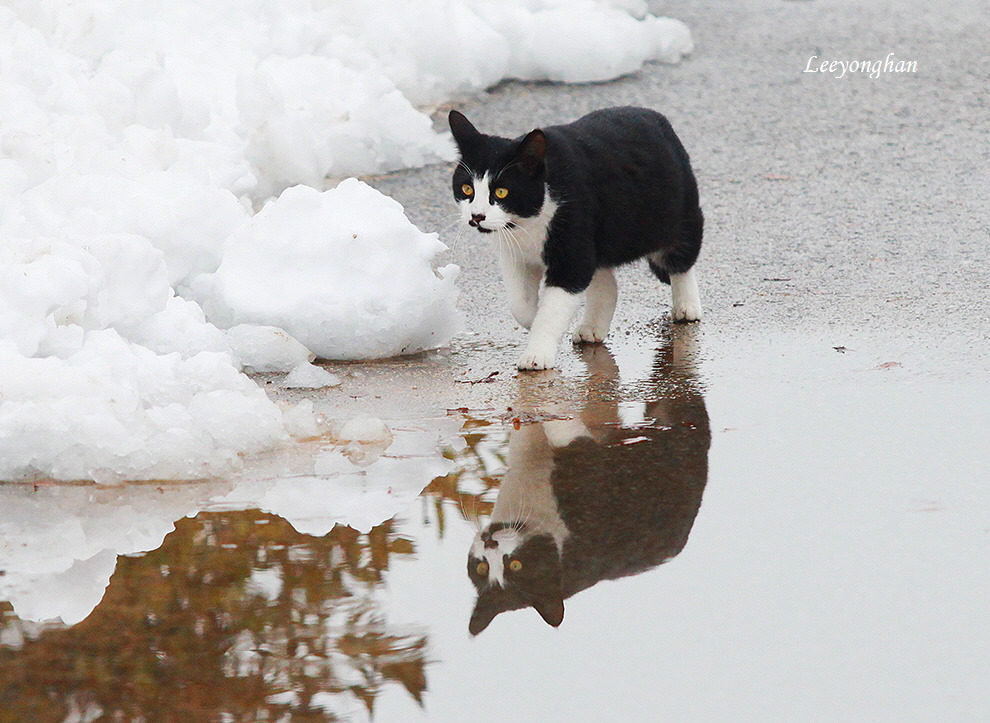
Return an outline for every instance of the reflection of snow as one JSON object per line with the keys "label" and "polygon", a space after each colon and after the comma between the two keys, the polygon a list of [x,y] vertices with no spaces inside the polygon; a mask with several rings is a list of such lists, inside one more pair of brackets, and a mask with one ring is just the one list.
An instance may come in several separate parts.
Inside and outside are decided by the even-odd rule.
{"label": "reflection of snow", "polygon": [[283,588],[283,578],[280,567],[270,567],[268,568],[256,568],[252,569],[248,584],[249,591],[262,596],[269,601],[275,601],[281,593]]}
{"label": "reflection of snow", "polygon": [[286,518],[300,532],[317,536],[325,534],[336,524],[344,524],[364,532],[405,508],[431,480],[446,473],[451,465],[441,457],[396,459],[381,458],[365,469],[354,471],[354,466],[338,453],[340,468],[324,477],[310,476],[252,480],[239,484],[229,493],[214,500],[215,505],[227,509],[257,508]]}
{"label": "reflection of snow", "polygon": [[59,617],[65,622],[74,622],[84,619],[101,600],[116,564],[116,553],[106,548],[87,559],[73,560],[66,570],[35,574],[29,585],[23,585],[17,599],[15,610],[20,616],[34,620],[52,620]]}
{"label": "reflection of snow", "polygon": [[[10,601],[20,619],[39,621],[59,618],[68,625],[83,620],[101,599],[118,556],[156,549],[174,526],[174,521],[210,509],[262,509],[283,517],[302,533],[323,536],[339,523],[364,532],[405,509],[430,481],[450,470],[451,463],[438,454],[438,439],[456,431],[457,423],[447,418],[413,428],[394,427],[395,444],[369,466],[358,468],[326,441],[315,455],[307,458],[258,460],[254,476],[194,484],[95,486],[0,486],[0,600]],[[274,590],[275,580],[258,581],[259,592]],[[287,468],[291,477],[266,473],[266,464],[284,475]]]}

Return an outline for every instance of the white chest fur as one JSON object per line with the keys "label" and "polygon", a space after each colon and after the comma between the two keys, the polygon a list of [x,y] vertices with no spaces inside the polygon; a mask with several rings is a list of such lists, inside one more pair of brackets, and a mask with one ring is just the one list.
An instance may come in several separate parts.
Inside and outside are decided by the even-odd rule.
{"label": "white chest fur", "polygon": [[521,262],[527,265],[544,266],[542,256],[543,249],[549,229],[550,224],[558,208],[558,204],[551,199],[547,192],[542,208],[536,216],[514,219],[514,228],[508,229],[519,252]]}

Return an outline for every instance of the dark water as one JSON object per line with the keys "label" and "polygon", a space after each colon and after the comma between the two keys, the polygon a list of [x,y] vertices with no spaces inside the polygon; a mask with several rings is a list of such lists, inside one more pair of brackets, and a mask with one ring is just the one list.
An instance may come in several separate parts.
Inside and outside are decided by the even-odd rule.
{"label": "dark water", "polygon": [[[638,358],[627,373],[604,348],[584,356],[585,371],[575,401],[541,405],[538,385],[521,380],[512,409],[452,412],[459,429],[443,451],[453,464],[397,515],[363,532],[341,524],[319,534],[269,511],[174,504],[174,528],[151,552],[99,556],[66,574],[56,559],[75,536],[120,535],[119,525],[177,491],[135,487],[127,496],[90,490],[6,490],[0,518],[0,569],[27,579],[24,559],[37,566],[36,589],[17,589],[36,611],[72,609],[76,624],[19,616],[9,602],[0,604],[0,721],[831,720],[976,720],[990,708],[985,676],[990,655],[984,604],[990,583],[990,529],[986,503],[985,388],[925,380],[827,357],[814,375],[793,363],[785,384],[773,360],[741,370],[712,364],[703,385],[690,352],[674,339]],[[475,637],[467,630],[480,595],[469,578],[468,550],[493,514],[563,532],[555,581],[565,611],[558,628],[546,624],[527,598],[488,603],[486,627]],[[51,551],[26,549],[30,520],[50,526]],[[117,512],[100,517],[91,506],[66,514],[83,496]],[[132,530],[135,550],[148,531]]]}

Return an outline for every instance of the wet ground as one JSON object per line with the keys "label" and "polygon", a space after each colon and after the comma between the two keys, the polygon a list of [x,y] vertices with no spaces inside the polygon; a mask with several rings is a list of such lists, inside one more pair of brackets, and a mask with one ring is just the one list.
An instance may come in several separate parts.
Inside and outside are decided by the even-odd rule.
{"label": "wet ground", "polygon": [[[990,708],[986,677],[990,640],[985,614],[990,585],[989,386],[984,378],[955,379],[810,337],[771,338],[727,358],[707,358],[702,328],[659,326],[649,335],[575,353],[573,369],[467,386],[505,386],[515,395],[507,405],[453,407],[434,419],[390,419],[394,442],[366,466],[284,470],[278,476],[174,486],[4,488],[1,531],[9,548],[23,544],[5,582],[19,590],[0,627],[0,720],[367,720],[391,721],[600,720],[982,720]],[[562,522],[568,531],[551,584],[561,591],[564,615],[556,630],[532,607],[501,612],[476,636],[469,634],[479,597],[468,561],[478,534],[493,517],[544,529]],[[326,441],[316,460],[342,452]]]}
{"label": "wet ground", "polygon": [[[693,156],[707,218],[706,243],[698,268],[706,316],[697,326],[670,325],[666,292],[642,267],[621,270],[619,310],[605,346],[567,350],[557,371],[519,375],[512,366],[525,339],[505,309],[492,251],[450,225],[446,167],[372,179],[426,229],[441,228],[457,264],[468,329],[448,350],[374,364],[331,364],[344,384],[320,393],[271,393],[312,401],[331,431],[299,448],[253,460],[231,479],[160,485],[0,487],[0,701],[0,721],[682,721],[973,721],[990,719],[990,630],[985,617],[990,588],[990,311],[987,90],[990,68],[976,2],[936,6],[765,1],[754,3],[666,3],[663,11],[691,25],[699,50],[680,66],[655,66],[618,83],[577,87],[507,84],[459,106],[481,127],[509,134],[605,105],[645,103],[665,111]],[[830,78],[801,74],[809,57],[891,53],[919,62],[916,76]],[[393,439],[343,445],[333,437],[334,425],[359,413],[385,419]],[[492,521],[519,544],[502,570],[477,555]],[[484,582],[497,571],[515,594],[495,597]]]}

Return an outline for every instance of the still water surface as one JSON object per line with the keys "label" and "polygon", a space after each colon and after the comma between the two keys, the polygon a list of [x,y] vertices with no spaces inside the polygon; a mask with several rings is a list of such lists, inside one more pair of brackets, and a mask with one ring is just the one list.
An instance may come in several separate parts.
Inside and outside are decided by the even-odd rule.
{"label": "still water surface", "polygon": [[[636,359],[602,349],[583,352],[574,395],[543,401],[537,376],[521,375],[512,408],[450,411],[437,457],[404,474],[425,474],[418,497],[392,503],[399,510],[387,521],[354,527],[252,503],[250,494],[220,483],[162,488],[4,488],[0,527],[11,599],[0,604],[0,721],[333,721],[977,720],[990,716],[990,634],[984,617],[990,591],[989,388],[980,379],[961,383],[846,356],[813,340],[766,348],[758,363],[698,362],[689,336],[676,331]],[[363,468],[366,494],[390,494],[387,453]],[[63,563],[76,547],[103,535],[106,550],[75,563]],[[159,545],[148,510],[175,527]],[[275,499],[269,484],[255,500]]]}

